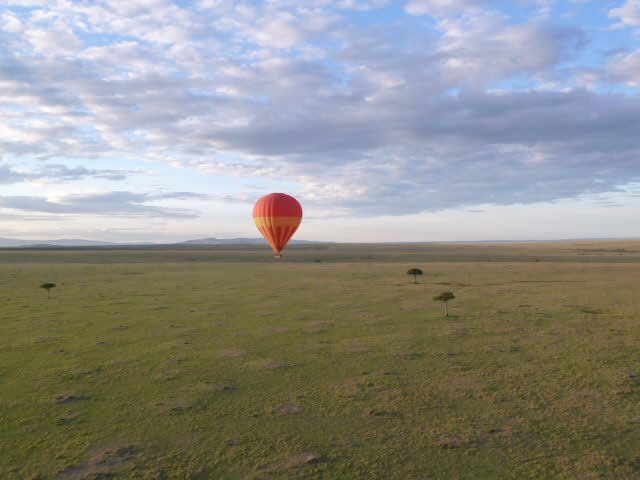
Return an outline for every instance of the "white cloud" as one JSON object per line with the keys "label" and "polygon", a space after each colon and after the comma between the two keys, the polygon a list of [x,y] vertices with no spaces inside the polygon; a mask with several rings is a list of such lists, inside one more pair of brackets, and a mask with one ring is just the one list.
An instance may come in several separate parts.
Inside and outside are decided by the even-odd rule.
{"label": "white cloud", "polygon": [[343,9],[361,11],[368,11],[375,8],[380,7],[386,4],[389,0],[340,0],[337,4],[339,8]]}
{"label": "white cloud", "polygon": [[491,0],[409,0],[405,6],[405,11],[411,15],[426,15],[437,16],[449,14],[463,13],[469,9],[485,5],[492,3]]}
{"label": "white cloud", "polygon": [[6,0],[6,6],[25,7],[38,7],[42,6],[42,0]]}
{"label": "white cloud", "polygon": [[171,199],[203,198],[203,196],[194,193],[176,192],[161,194],[134,193],[125,191],[105,192],[61,195],[54,198],[48,198],[37,196],[0,196],[0,207],[5,209],[52,214],[73,215],[93,215],[121,217],[189,218],[198,217],[197,213],[189,209],[166,207],[152,204],[154,202]]}
{"label": "white cloud", "polygon": [[23,26],[22,22],[17,15],[7,12],[0,16],[0,20],[2,23],[2,30],[12,33],[17,33],[21,31]]}
{"label": "white cloud", "polygon": [[640,49],[632,52],[615,55],[607,66],[607,73],[629,86],[634,87],[640,87]]}
{"label": "white cloud", "polygon": [[302,35],[299,29],[292,25],[293,15],[286,13],[282,13],[278,17],[270,19],[263,24],[255,31],[254,36],[256,41],[259,45],[278,48],[290,48],[294,46],[302,40]]}
{"label": "white cloud", "polygon": [[52,30],[37,28],[30,28],[25,31],[24,34],[31,44],[37,53],[50,54],[73,53],[79,49],[82,43],[73,33],[68,31]]}
{"label": "white cloud", "polygon": [[452,75],[451,81],[472,84],[482,84],[488,81],[505,80],[517,73],[540,72],[555,66],[572,55],[574,51],[584,43],[584,36],[580,30],[574,27],[566,27],[536,22],[517,25],[508,25],[502,15],[490,12],[443,19],[436,24],[442,33],[440,52],[444,54],[445,70]]}
{"label": "white cloud", "polygon": [[83,167],[70,167],[64,164],[48,163],[39,168],[35,169],[14,168],[6,162],[0,161],[0,184],[10,184],[28,182],[51,183],[58,183],[81,180],[88,177],[111,180],[124,180],[130,175],[143,173],[135,170],[115,169],[91,169]]}
{"label": "white cloud", "polygon": [[626,0],[620,7],[612,8],[609,12],[609,16],[612,18],[617,18],[618,22],[615,26],[619,28],[628,26],[635,27],[640,27],[640,0]]}

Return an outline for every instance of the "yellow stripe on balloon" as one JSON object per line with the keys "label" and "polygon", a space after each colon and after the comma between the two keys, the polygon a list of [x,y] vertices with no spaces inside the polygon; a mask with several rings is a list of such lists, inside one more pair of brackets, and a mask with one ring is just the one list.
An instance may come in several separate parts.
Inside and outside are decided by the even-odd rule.
{"label": "yellow stripe on balloon", "polygon": [[257,227],[260,229],[260,227],[271,228],[276,227],[297,227],[301,222],[301,217],[254,217],[254,221]]}

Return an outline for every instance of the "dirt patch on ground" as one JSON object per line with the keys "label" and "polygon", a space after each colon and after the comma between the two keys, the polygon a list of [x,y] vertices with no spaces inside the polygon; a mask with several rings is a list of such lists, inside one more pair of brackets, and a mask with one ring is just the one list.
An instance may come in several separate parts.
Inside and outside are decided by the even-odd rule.
{"label": "dirt patch on ground", "polygon": [[438,442],[438,446],[443,449],[474,449],[478,448],[479,444],[478,440],[474,438],[452,437],[444,437]]}
{"label": "dirt patch on ground", "polygon": [[159,402],[154,405],[158,407],[161,413],[170,414],[179,414],[184,413],[192,408],[192,403],[183,399],[178,400],[173,400],[165,402]]}
{"label": "dirt patch on ground", "polygon": [[74,422],[79,418],[79,414],[77,413],[71,413],[71,414],[61,417],[56,420],[56,424],[59,425],[66,425],[70,424]]}
{"label": "dirt patch on ground", "polygon": [[226,382],[202,382],[194,385],[192,390],[199,392],[206,393],[214,393],[231,392],[237,390],[236,386],[230,382]]}
{"label": "dirt patch on ground", "polygon": [[56,341],[58,338],[59,337],[49,336],[39,336],[34,339],[34,343],[48,343]]}
{"label": "dirt patch on ground", "polygon": [[274,475],[277,479],[279,475],[287,471],[294,469],[302,468],[306,466],[315,465],[329,461],[328,459],[312,452],[307,452],[301,454],[293,455],[281,461],[259,467],[259,472]]}
{"label": "dirt patch on ground", "polygon": [[315,322],[309,323],[306,327],[306,331],[310,333],[322,333],[328,331],[333,325],[333,323],[324,321],[319,321],[321,322]]}
{"label": "dirt patch on ground", "polygon": [[60,394],[55,396],[55,402],[58,404],[63,404],[82,400],[86,400],[90,397],[79,395],[71,393],[63,393],[65,394]]}
{"label": "dirt patch on ground", "polygon": [[88,376],[90,376],[101,373],[104,371],[103,367],[95,367],[97,368],[87,369],[82,369],[75,372],[76,378],[82,378]]}
{"label": "dirt patch on ground", "polygon": [[346,398],[355,398],[360,396],[367,391],[368,388],[367,383],[363,382],[361,378],[350,378],[340,383],[335,387],[336,393],[339,397]]}
{"label": "dirt patch on ground", "polygon": [[288,368],[292,368],[296,366],[296,364],[290,363],[276,362],[272,362],[267,364],[263,367],[263,369],[268,370],[274,370]]}
{"label": "dirt patch on ground", "polygon": [[449,380],[449,385],[455,389],[466,390],[479,390],[484,386],[480,382],[476,380],[471,378],[460,377],[456,377]]}
{"label": "dirt patch on ground", "polygon": [[640,393],[640,375],[634,372],[627,375],[621,383],[619,389],[615,390],[615,395],[628,395]]}
{"label": "dirt patch on ground", "polygon": [[409,351],[402,351],[397,354],[397,358],[398,357],[405,360],[413,360],[420,359],[425,357],[425,353],[423,352]]}
{"label": "dirt patch on ground", "polygon": [[238,358],[243,357],[247,355],[247,352],[243,350],[235,349],[225,349],[227,350],[222,350],[218,355],[219,358]]}
{"label": "dirt patch on ground", "polygon": [[171,370],[166,370],[154,376],[154,380],[162,382],[165,381],[171,381],[175,380],[179,377],[180,373],[180,370],[176,369],[169,369]]}
{"label": "dirt patch on ground", "polygon": [[401,416],[399,412],[377,408],[368,408],[363,411],[365,416],[384,417],[399,417]]}
{"label": "dirt patch on ground", "polygon": [[272,412],[277,415],[293,415],[301,413],[304,411],[304,408],[300,405],[293,403],[286,403],[276,407]]}
{"label": "dirt patch on ground", "polygon": [[138,453],[138,449],[132,445],[127,446],[113,447],[106,447],[95,449],[90,452],[90,458],[78,465],[71,467],[60,473],[59,480],[86,480],[111,477],[115,472],[121,468]]}
{"label": "dirt patch on ground", "polygon": [[355,354],[362,353],[367,353],[373,351],[374,347],[368,344],[358,341],[353,341],[342,348],[343,353],[351,353]]}
{"label": "dirt patch on ground", "polygon": [[363,397],[369,394],[376,394],[390,390],[390,385],[385,381],[380,378],[380,375],[385,375],[376,373],[366,374],[362,377],[355,377],[346,379],[335,386],[336,393],[343,398],[350,398]]}

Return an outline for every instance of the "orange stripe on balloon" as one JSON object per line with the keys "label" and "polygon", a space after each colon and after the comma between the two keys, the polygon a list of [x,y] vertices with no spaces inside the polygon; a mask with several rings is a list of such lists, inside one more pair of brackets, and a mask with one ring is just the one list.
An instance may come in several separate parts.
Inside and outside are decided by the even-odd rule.
{"label": "orange stripe on balloon", "polygon": [[290,226],[285,228],[283,243],[286,244],[293,235],[296,229],[297,228],[293,227]]}
{"label": "orange stripe on balloon", "polygon": [[283,227],[282,228],[281,237],[280,241],[282,245],[286,244],[289,237],[287,235],[290,228],[291,227],[285,226]]}
{"label": "orange stripe on balloon", "polygon": [[268,242],[272,248],[272,249],[276,250],[276,243],[273,238],[269,229],[263,227],[259,227],[258,226],[259,230]]}
{"label": "orange stripe on balloon", "polygon": [[279,242],[273,230],[268,230],[269,241],[272,248],[278,254],[281,249]]}
{"label": "orange stripe on balloon", "polygon": [[259,229],[262,226],[269,227],[267,228],[282,226],[289,226],[298,227],[301,222],[301,217],[295,217],[278,216],[274,217],[254,217],[254,222]]}

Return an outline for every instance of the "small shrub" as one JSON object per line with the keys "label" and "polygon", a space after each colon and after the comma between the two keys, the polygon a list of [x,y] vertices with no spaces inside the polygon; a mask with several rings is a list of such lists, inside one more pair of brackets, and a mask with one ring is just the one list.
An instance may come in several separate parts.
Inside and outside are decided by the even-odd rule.
{"label": "small shrub", "polygon": [[443,302],[445,316],[449,317],[448,316],[448,301],[449,301],[455,298],[455,295],[450,291],[445,291],[438,295],[433,298],[436,302],[437,301]]}
{"label": "small shrub", "polygon": [[423,271],[421,269],[417,268],[412,268],[407,271],[408,276],[409,275],[413,275],[414,279],[414,283],[417,283],[417,277],[421,275],[423,275]]}
{"label": "small shrub", "polygon": [[47,290],[48,298],[50,298],[50,294],[52,289],[56,287],[56,285],[57,284],[48,282],[40,285],[40,288],[46,289]]}

